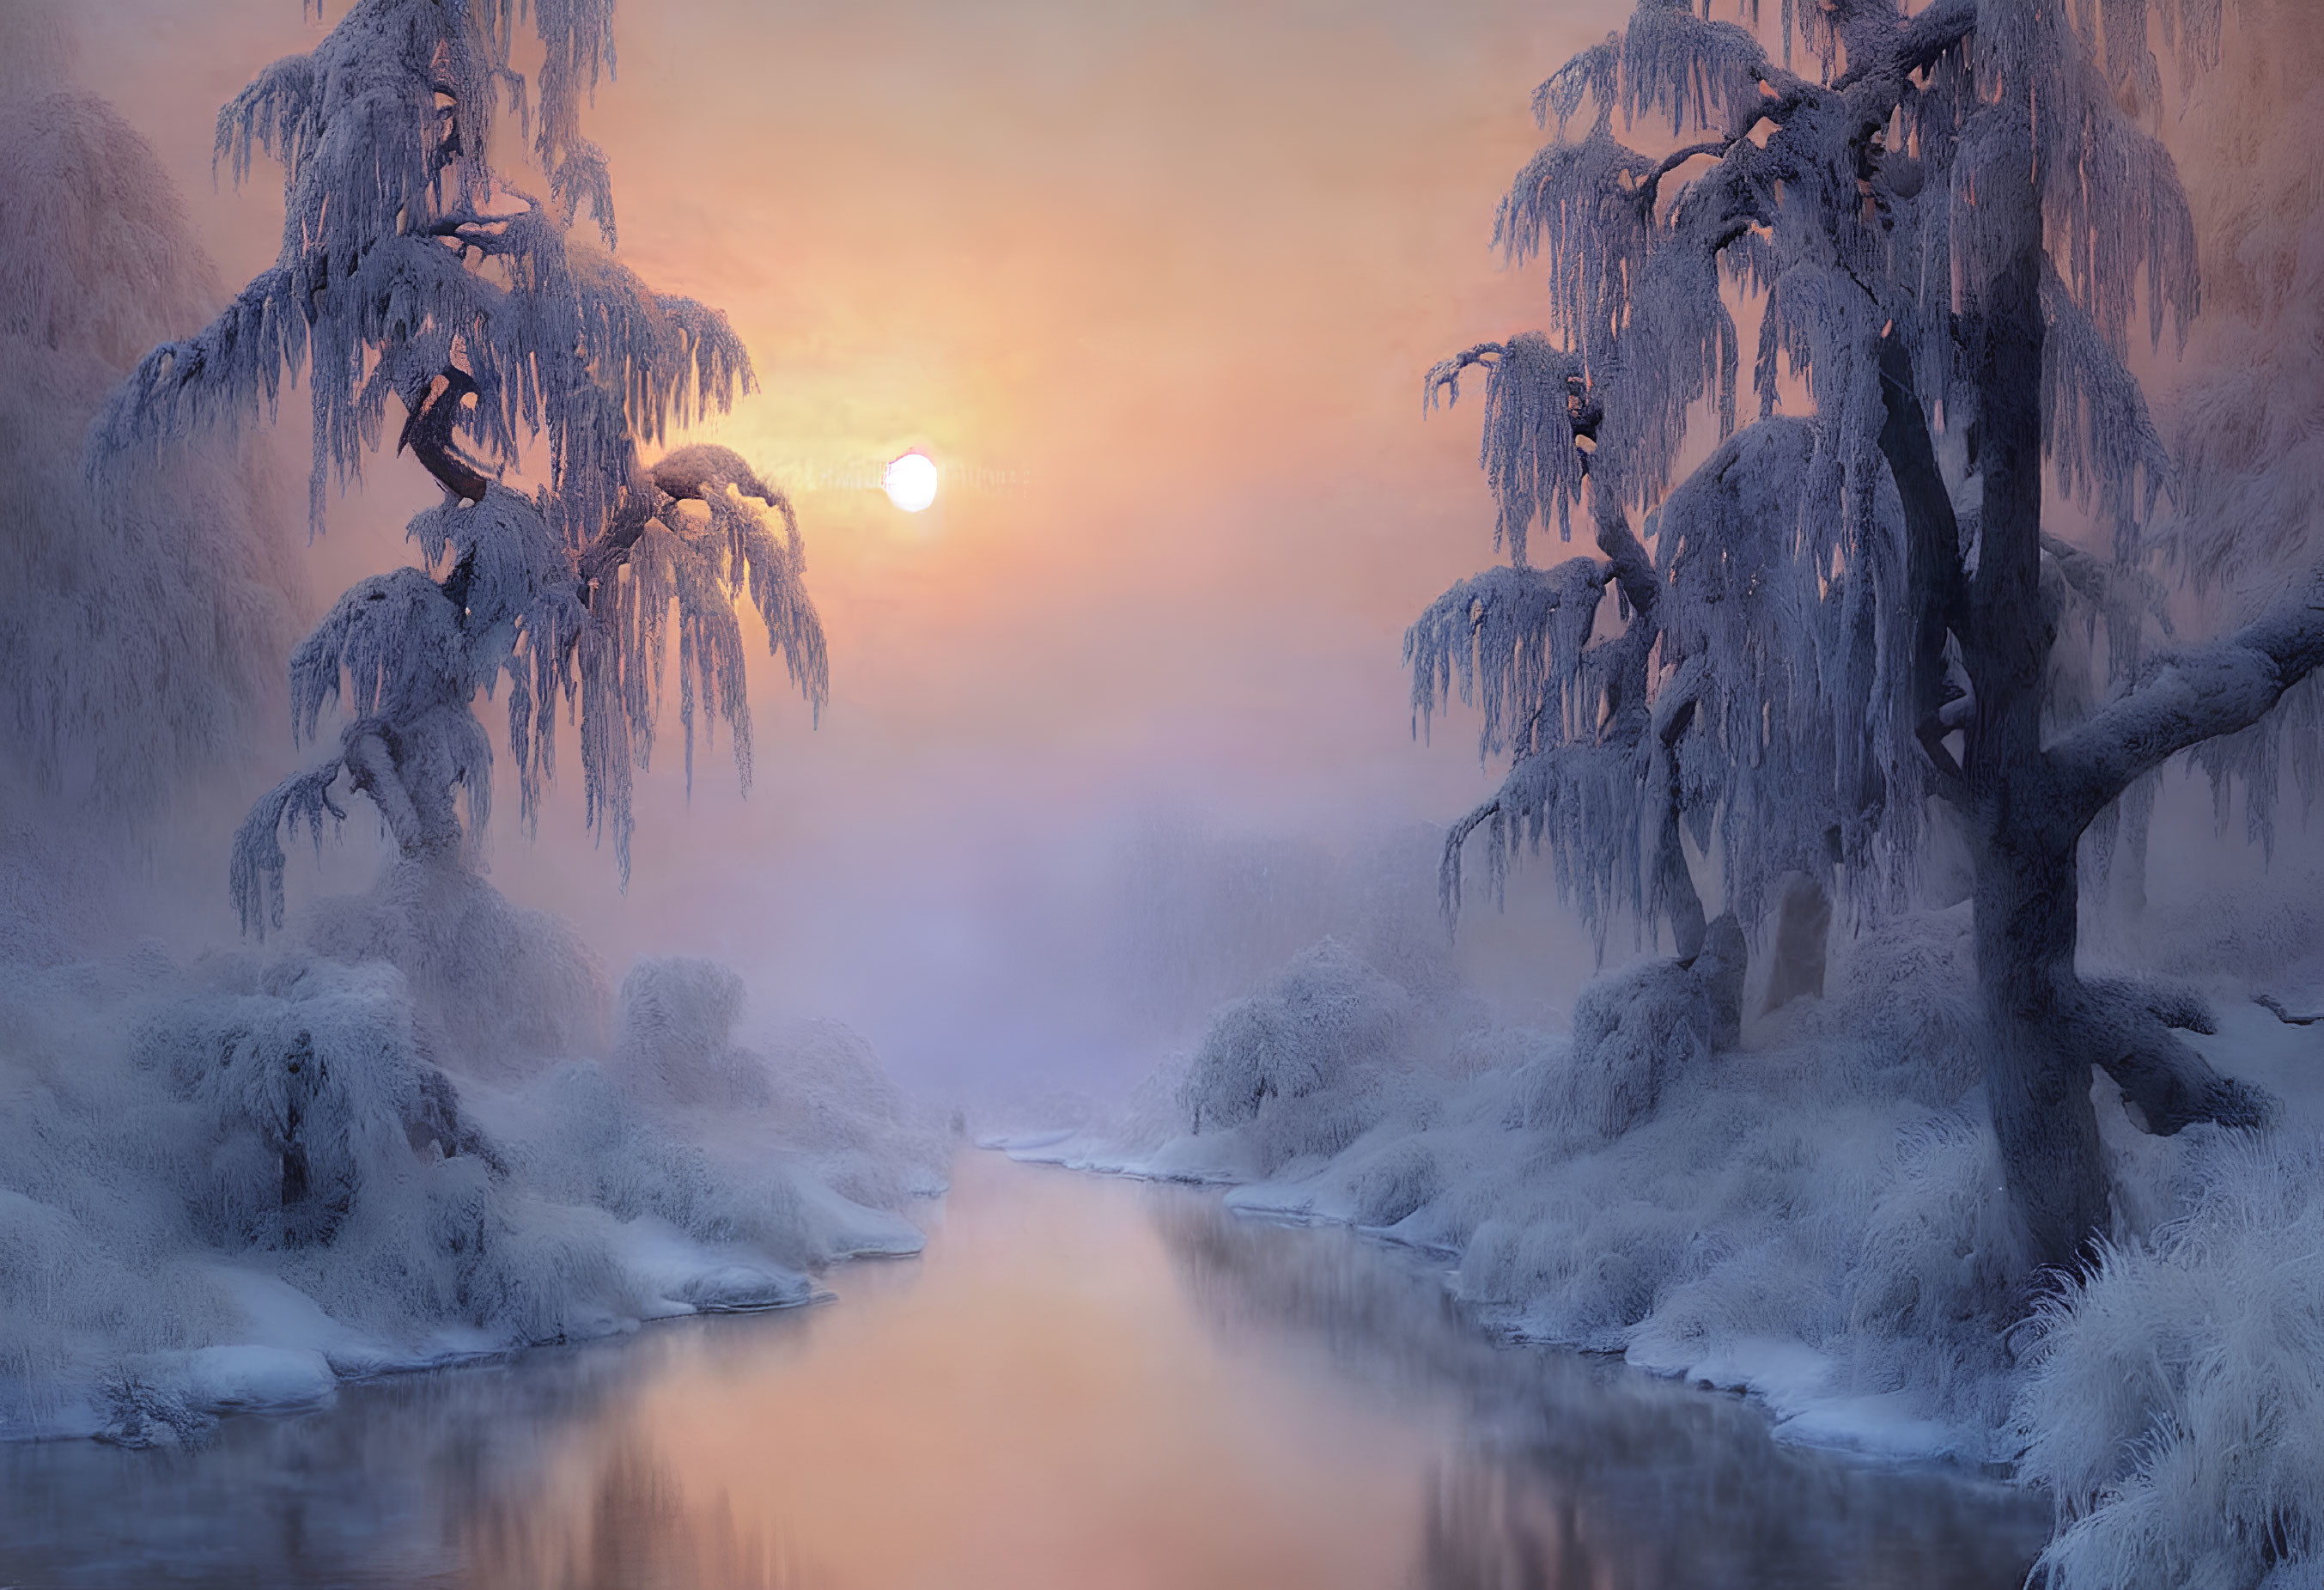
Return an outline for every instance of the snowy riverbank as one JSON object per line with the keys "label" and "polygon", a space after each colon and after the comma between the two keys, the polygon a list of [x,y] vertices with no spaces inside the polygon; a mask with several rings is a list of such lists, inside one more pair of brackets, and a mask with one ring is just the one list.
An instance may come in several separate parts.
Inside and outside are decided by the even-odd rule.
{"label": "snowy riverbank", "polygon": [[1495,1332],[1613,1354],[1655,1373],[1749,1393],[1764,1404],[1780,1439],[1873,1455],[2002,1465],[2054,1492],[2068,1526],[2052,1552],[2070,1584],[2182,1582],[2190,1572],[2316,1564],[2324,1468],[2324,1025],[2290,1025],[2251,1001],[2256,976],[2299,1004],[2314,969],[2250,953],[2178,958],[2217,1011],[2217,1033],[2194,1040],[2221,1070],[2268,1089],[2282,1105],[2275,1127],[2253,1137],[2200,1124],[2169,1139],[2142,1133],[2102,1077],[2095,1091],[2118,1192],[2116,1253],[2083,1285],[2033,1308],[1979,1086],[1965,909],[1901,920],[1847,948],[1826,999],[1801,1001],[1751,1026],[1729,1051],[1704,1043],[1669,996],[1667,962],[1614,972],[1582,997],[1572,1034],[1499,1027],[1454,1001],[1425,998],[1331,940],[1302,955],[1264,990],[1222,1011],[1192,1059],[1155,1077],[1112,1123],[987,1140],[1016,1159],[1124,1175],[1231,1184],[1228,1206],[1256,1216],[1341,1223],[1445,1255],[1464,1308]]}
{"label": "snowy riverbank", "polygon": [[790,1306],[816,1297],[813,1271],[848,1257],[918,1253],[913,1201],[943,1191],[949,1142],[889,1084],[862,1040],[829,1023],[765,1029],[738,1041],[742,981],[713,962],[643,960],[622,982],[610,1044],[463,1069],[404,973],[386,962],[230,957],[175,967],[157,954],[122,965],[11,966],[0,981],[0,1019],[14,1035],[0,1077],[0,1437],[96,1436],[134,1446],[197,1439],[220,1412],[302,1406],[328,1398],[339,1380],[629,1330],[659,1317]]}

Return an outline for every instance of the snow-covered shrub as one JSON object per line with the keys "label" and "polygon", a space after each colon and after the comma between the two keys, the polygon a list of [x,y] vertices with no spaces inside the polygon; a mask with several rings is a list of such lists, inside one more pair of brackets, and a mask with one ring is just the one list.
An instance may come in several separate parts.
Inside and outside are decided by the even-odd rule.
{"label": "snow-covered shrub", "polygon": [[1182,1098],[1195,1132],[1227,1130],[1253,1122],[1271,1100],[1303,1100],[1345,1078],[1352,1069],[1385,1059],[1402,1032],[1410,1004],[1403,991],[1336,940],[1327,938],[1299,955],[1266,990],[1222,1008],[1203,1039],[1183,1086]]}
{"label": "snow-covered shrub", "polygon": [[1700,954],[1687,960],[1655,959],[1603,975],[1586,986],[1575,1005],[1572,1049],[1537,1062],[1525,1079],[1518,1111],[1518,1124],[1607,1139],[1618,1136],[1654,1112],[1668,1077],[1735,1045],[1738,1039],[1745,946],[1733,918],[1722,918],[1712,925]]}
{"label": "snow-covered shrub", "polygon": [[1910,1388],[1925,1406],[1950,1410],[1966,1423],[1997,1428],[2004,1414],[2008,1333],[2024,1309],[2020,1282],[2030,1262],[2006,1197],[1997,1141],[1982,1114],[1964,1107],[1911,1121],[1898,1132],[1895,1160],[1870,1208],[1858,1249],[1843,1282],[1851,1334],[1874,1346],[1856,1353],[1855,1373],[1879,1391]]}
{"label": "snow-covered shrub", "polygon": [[1391,1226],[1415,1213],[1440,1194],[1444,1178],[1435,1153],[1422,1138],[1402,1139],[1356,1173],[1352,1182],[1355,1222],[1365,1226]]}
{"label": "snow-covered shrub", "polygon": [[422,1058],[402,977],[379,962],[354,967],[311,960],[276,967],[263,993],[211,996],[184,1003],[152,1021],[137,1039],[136,1058],[211,1122],[208,1173],[188,1190],[198,1234],[217,1246],[304,1247],[331,1241],[364,1189],[392,1187],[416,1158],[440,1160],[466,1151],[492,1164],[492,1151],[460,1115],[456,1092],[444,1074]]}
{"label": "snow-covered shrub", "polygon": [[750,1169],[717,1165],[701,1142],[639,1105],[638,1096],[604,1067],[585,1061],[561,1065],[528,1086],[521,1095],[521,1109],[504,1115],[511,1151],[529,1182],[557,1201],[595,1206],[625,1224],[650,1216],[706,1243],[766,1246],[786,1262],[803,1265],[821,1260],[798,1243],[798,1195],[779,1166],[765,1162]]}
{"label": "snow-covered shrub", "polygon": [[1838,1042],[1854,1049],[1865,1068],[1881,1075],[1865,1085],[1879,1091],[1895,1091],[1933,1108],[1952,1105],[1982,1077],[1982,1018],[1977,1001],[1969,906],[1966,901],[1941,911],[1898,914],[1849,942],[1839,953],[1832,982],[1822,1000],[1796,1001],[1769,1018],[1769,1042]]}
{"label": "snow-covered shrub", "polygon": [[603,1042],[608,999],[604,971],[568,922],[549,913],[514,905],[478,875],[462,867],[422,864],[398,859],[363,893],[319,900],[304,914],[303,937],[316,953],[347,963],[383,961],[396,966],[407,979],[429,1044],[448,1060],[488,1075],[519,1075],[549,1059],[597,1051]]}
{"label": "snow-covered shrub", "polygon": [[1409,1035],[1415,1007],[1410,994],[1335,939],[1327,938],[1299,955],[1268,988],[1220,1009],[1187,1068],[1178,1095],[1187,1123],[1197,1135],[1239,1135],[1263,1175],[1296,1161],[1329,1159],[1343,1151],[1380,1121],[1387,1107],[1388,1074]]}
{"label": "snow-covered shrub", "polygon": [[765,1078],[754,1058],[734,1050],[732,1031],[743,1009],[746,990],[741,975],[722,963],[692,957],[641,958],[622,980],[619,997],[616,1059],[625,1078],[661,1097],[689,1106],[762,1105],[770,1096]]}
{"label": "snow-covered shrub", "polygon": [[2324,1579],[2324,1147],[2313,1140],[2218,1138],[2198,1150],[2199,1192],[2188,1214],[2151,1238],[2109,1248],[2093,1273],[2037,1312],[2033,1365],[2017,1406],[2024,1475],[2052,1491],[2065,1525],[2037,1567],[2036,1579],[2061,1590],[2144,1590],[2192,1585],[2295,1586]]}
{"label": "snow-covered shrub", "polygon": [[1343,1152],[1384,1120],[1391,1104],[1382,1077],[1358,1072],[1337,1079],[1335,1084],[1283,1107],[1262,1110],[1247,1132],[1260,1168],[1271,1175],[1294,1163],[1323,1161]]}
{"label": "snow-covered shrub", "polygon": [[622,983],[614,1066],[625,1086],[662,1106],[697,1114],[722,1137],[745,1131],[763,1147],[785,1150],[842,1196],[873,1207],[896,1211],[943,1188],[951,1143],[931,1114],[914,1105],[884,1072],[871,1044],[841,1022],[798,1021],[752,1032],[750,1046],[735,1041],[747,998],[741,975],[719,962],[687,957],[640,959]]}
{"label": "snow-covered shrub", "polygon": [[755,1061],[766,1092],[765,1118],[770,1139],[801,1156],[833,1189],[859,1203],[890,1211],[905,1211],[913,1201],[945,1190],[953,1148],[950,1134],[930,1108],[913,1100],[886,1074],[871,1043],[841,1022],[821,1020],[792,1022],[756,1035]]}

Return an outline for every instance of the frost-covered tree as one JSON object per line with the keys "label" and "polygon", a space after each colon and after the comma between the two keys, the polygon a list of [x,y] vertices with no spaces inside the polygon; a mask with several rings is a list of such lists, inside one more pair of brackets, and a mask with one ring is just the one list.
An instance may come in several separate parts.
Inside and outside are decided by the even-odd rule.
{"label": "frost-covered tree", "polygon": [[[689,778],[698,713],[724,716],[746,786],[752,742],[738,599],[747,590],[795,684],[819,707],[827,689],[824,634],[803,586],[801,545],[789,503],[728,448],[683,446],[647,466],[639,449],[753,384],[748,355],[718,310],[653,291],[613,258],[614,211],[604,155],[580,134],[580,108],[612,60],[612,0],[358,0],[314,51],[272,64],[219,114],[216,157],[240,180],[261,151],[284,168],[286,217],[280,257],[201,333],[152,350],[115,396],[91,438],[92,467],[276,409],[285,381],[309,380],[314,427],[309,517],[318,526],[329,485],[351,486],[397,410],[395,438],[440,484],[444,499],[410,522],[422,564],[367,578],[346,592],[290,659],[294,730],[309,738],[335,700],[350,709],[335,754],[258,801],[234,843],[231,888],[246,929],[281,925],[283,831],[343,819],[340,787],[369,797],[406,862],[455,864],[489,810],[491,745],[471,704],[505,685],[508,741],[527,821],[553,765],[559,714],[576,721],[588,816],[628,871],[632,772],[650,753],[673,627]],[[525,191],[503,167],[503,114],[512,114],[549,197]],[[528,23],[541,60],[529,77],[514,62]],[[504,477],[534,460],[546,478],[528,494]],[[584,206],[606,247],[594,248],[575,228]]]}
{"label": "frost-covered tree", "polygon": [[[80,471],[82,438],[108,395],[155,339],[202,322],[219,301],[213,270],[192,239],[175,191],[152,149],[101,98],[59,88],[56,61],[42,61],[38,29],[14,16],[0,21],[0,142],[12,154],[0,176],[0,463],[12,575],[0,596],[0,729],[8,749],[0,773],[0,825],[12,825],[37,800],[44,825],[60,809],[83,813],[114,828],[184,804],[190,790],[241,753],[266,698],[271,659],[291,635],[296,582],[285,556],[288,519],[264,470],[229,446],[181,448],[164,468],[124,468],[104,493],[91,492]],[[45,865],[58,846],[19,842],[12,832],[0,872]]]}
{"label": "frost-covered tree", "polygon": [[[2099,870],[2143,826],[2155,771],[2169,758],[2254,727],[2324,659],[2324,574],[2301,574],[2240,628],[2207,644],[2173,649],[2163,558],[2236,532],[2195,516],[2210,501],[2170,455],[2127,365],[2135,336],[2183,337],[2198,306],[2197,236],[2173,162],[2155,134],[2168,97],[2150,32],[2173,50],[2186,86],[2218,51],[2220,0],[1803,0],[1763,33],[1756,0],[1733,22],[1680,0],[1639,0],[1627,27],[1563,66],[1536,95],[1536,116],[1559,134],[1521,172],[1497,217],[1498,245],[1548,267],[1551,329],[1473,347],[1429,373],[1432,402],[1480,366],[1486,375],[1483,453],[1508,561],[1447,591],[1406,636],[1416,713],[1431,714],[1455,690],[1482,707],[1482,751],[1511,763],[1499,791],[1454,827],[1446,854],[1447,905],[1457,907],[1462,843],[1485,827],[1496,873],[1523,846],[1545,843],[1585,914],[1669,924],[1683,957],[1701,946],[1705,919],[1681,837],[1718,860],[1729,908],[1755,921],[1775,881],[1802,872],[1834,891],[1857,922],[1910,899],[1933,824],[1956,825],[1970,850],[1988,1095],[2014,1198],[2043,1261],[2067,1264],[2107,1222],[2108,1189],[2089,1093],[2091,1065],[2105,1068],[2149,1131],[2261,1120],[2267,1102],[2215,1072],[2172,1030],[2203,1026],[2200,1008],[2076,969],[2079,850]],[[2281,736],[2260,734],[2214,771],[2272,792]],[[1537,569],[1531,539],[1581,517],[1598,552]],[[1739,411],[1744,328],[1757,316],[1752,421]]]}

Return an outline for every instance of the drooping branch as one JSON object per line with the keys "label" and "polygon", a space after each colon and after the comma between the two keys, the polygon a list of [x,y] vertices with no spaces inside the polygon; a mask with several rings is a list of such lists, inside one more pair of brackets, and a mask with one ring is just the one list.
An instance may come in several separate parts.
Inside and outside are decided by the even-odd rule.
{"label": "drooping branch", "polygon": [[2108,563],[2056,536],[2045,533],[2042,540],[2043,552],[2054,562],[2066,585],[2093,613],[2107,621],[2110,634],[2123,633],[2127,627],[2152,619],[2167,638],[2175,633],[2165,590],[2153,576],[2135,565]]}
{"label": "drooping branch", "polygon": [[1906,21],[1899,31],[1892,60],[1892,69],[1900,74],[1924,71],[1936,63],[1946,52],[1961,45],[1976,30],[1979,0],[1936,0]]}
{"label": "drooping branch", "polygon": [[1723,157],[1742,137],[1738,136],[1702,142],[1683,147],[1667,155],[1639,180],[1637,193],[1639,205],[1650,216],[1658,199],[1660,184],[1664,178],[1691,160],[1700,157]]}
{"label": "drooping branch", "polygon": [[270,929],[281,929],[285,919],[284,856],[280,839],[284,831],[295,837],[302,823],[309,828],[319,851],[326,817],[335,827],[345,821],[347,811],[332,798],[331,789],[342,771],[341,760],[337,757],[285,780],[254,805],[237,831],[230,855],[229,892],[244,931],[263,936]]}
{"label": "drooping branch", "polygon": [[1439,882],[1439,904],[1449,929],[1456,928],[1462,906],[1463,883],[1462,855],[1467,839],[1480,826],[1502,814],[1501,798],[1498,793],[1470,811],[1449,828],[1440,859]]}

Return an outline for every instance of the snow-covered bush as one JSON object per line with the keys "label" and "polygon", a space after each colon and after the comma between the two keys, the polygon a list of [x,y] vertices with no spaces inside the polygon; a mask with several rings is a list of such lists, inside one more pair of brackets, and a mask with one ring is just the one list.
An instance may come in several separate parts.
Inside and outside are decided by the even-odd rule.
{"label": "snow-covered bush", "polygon": [[754,1057],[738,1053],[732,1046],[733,1030],[743,1009],[746,990],[741,975],[719,962],[686,957],[641,959],[625,976],[620,993],[617,1058],[623,1075],[635,1086],[688,1106],[737,1106],[766,1104],[770,1093]]}
{"label": "snow-covered bush", "polygon": [[1356,1172],[1351,1182],[1355,1222],[1364,1226],[1387,1227],[1407,1218],[1438,1196],[1445,1178],[1434,1150],[1422,1140],[1405,1138]]}
{"label": "snow-covered bush", "polygon": [[951,1145],[930,1112],[910,1101],[885,1073],[872,1045],[843,1024],[826,1021],[794,1021],[752,1031],[749,1047],[735,1040],[746,1002],[742,978],[721,963],[687,957],[641,959],[622,984],[615,1067],[625,1085],[645,1097],[728,1131],[743,1124],[764,1145],[788,1151],[813,1168],[823,1182],[853,1200],[894,1211],[942,1188]]}
{"label": "snow-covered bush", "polygon": [[446,1071],[430,1048],[423,1006],[396,966],[292,953],[262,966],[248,956],[209,956],[183,969],[153,952],[115,965],[0,966],[0,1429],[97,1433],[133,1442],[195,1437],[218,1408],[279,1404],[315,1374],[360,1373],[605,1331],[659,1314],[798,1303],[813,1290],[803,1272],[850,1253],[915,1252],[919,1234],[894,1212],[942,1186],[945,1139],[900,1099],[862,1043],[825,1031],[761,1055],[717,1041],[740,1003],[733,975],[703,963],[653,966],[634,979],[625,1030],[659,1036],[664,1058],[686,1038],[751,1083],[746,1097],[677,1098],[636,1043],[604,1061],[567,1057],[519,1074]]}
{"label": "snow-covered bush", "polygon": [[605,972],[570,923],[551,914],[515,905],[466,868],[420,864],[398,858],[366,892],[319,900],[302,914],[302,937],[314,952],[349,964],[385,961],[404,974],[429,1045],[448,1060],[485,1075],[521,1075],[551,1058],[597,1051],[603,1045],[609,1001]]}
{"label": "snow-covered bush", "polygon": [[841,1022],[818,1020],[790,1022],[756,1034],[755,1059],[767,1093],[763,1116],[770,1140],[801,1157],[831,1188],[861,1204],[892,1211],[908,1211],[912,1202],[945,1190],[953,1145],[949,1132],[932,1108],[908,1096],[886,1073],[870,1042]]}
{"label": "snow-covered bush", "polygon": [[2036,1316],[2032,1365],[2017,1410],[2024,1476],[2051,1489],[2064,1525],[2036,1568],[2036,1580],[2061,1590],[2154,1590],[2190,1585],[2308,1586],[2324,1577],[2324,1145],[2281,1137],[2207,1142],[2199,1151],[2191,1210],[2151,1238],[2110,1247],[2093,1273],[2043,1306]]}
{"label": "snow-covered bush", "polygon": [[1585,987],[1575,1006],[1571,1049],[1530,1067],[1520,1089],[1518,1124],[1609,1139],[1619,1136],[1655,1110],[1668,1077],[1738,1042],[1746,951],[1740,930],[1730,916],[1711,924],[1701,952],[1686,960],[1656,959],[1601,976]]}
{"label": "snow-covered bush", "polygon": [[1902,914],[1847,943],[1839,954],[1840,972],[1826,999],[1793,1005],[1776,1018],[1777,1030],[1803,1038],[1853,1045],[1868,1068],[1883,1073],[1885,1084],[1932,1108],[1950,1105],[1979,1080],[1981,1071],[1969,911],[1965,902],[1943,911]]}
{"label": "snow-covered bush", "polygon": [[1301,953],[1265,991],[1225,1006],[1217,1013],[1195,1054],[1181,1095],[1194,1132],[1218,1132],[1242,1126],[1259,1117],[1271,1100],[1302,1100],[1347,1080],[1352,1072],[1387,1058],[1409,1017],[1409,1000],[1400,989],[1336,940],[1327,939]]}
{"label": "snow-covered bush", "polygon": [[272,967],[262,992],[215,994],[186,1002],[151,1021],[136,1039],[135,1058],[210,1123],[207,1173],[187,1188],[197,1235],[215,1247],[306,1247],[331,1242],[365,1191],[379,1197],[403,1180],[413,1161],[436,1162],[465,1151],[493,1165],[493,1152],[462,1114],[451,1080],[421,1056],[410,1001],[401,974],[379,962],[354,967],[308,960]]}

